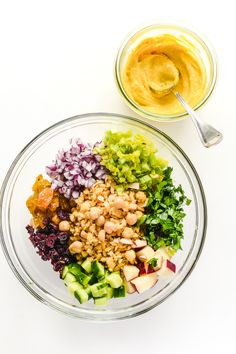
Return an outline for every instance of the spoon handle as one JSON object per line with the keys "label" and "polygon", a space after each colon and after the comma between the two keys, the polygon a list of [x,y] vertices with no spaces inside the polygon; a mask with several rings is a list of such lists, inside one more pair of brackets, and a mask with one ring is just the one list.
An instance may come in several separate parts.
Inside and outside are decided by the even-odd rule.
{"label": "spoon handle", "polygon": [[178,100],[186,110],[191,118],[194,124],[203,145],[208,148],[221,142],[223,138],[223,135],[213,127],[210,125],[200,120],[195,112],[178,92],[173,92],[176,97]]}

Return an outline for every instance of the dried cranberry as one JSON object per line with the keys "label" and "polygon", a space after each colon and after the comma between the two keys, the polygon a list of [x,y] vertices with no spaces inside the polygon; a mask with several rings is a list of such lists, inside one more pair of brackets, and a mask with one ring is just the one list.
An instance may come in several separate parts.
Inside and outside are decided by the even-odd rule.
{"label": "dried cranberry", "polygon": [[49,224],[51,220],[50,219],[49,217],[45,217],[43,220],[43,223],[45,226]]}
{"label": "dried cranberry", "polygon": [[56,235],[52,234],[51,234],[49,235],[48,235],[45,241],[46,246],[50,248],[53,248],[55,244],[56,239],[57,239]]}
{"label": "dried cranberry", "polygon": [[57,209],[57,214],[60,220],[69,220],[69,213],[61,209],[59,209],[58,211]]}
{"label": "dried cranberry", "polygon": [[59,271],[64,267],[65,263],[66,262],[59,261],[57,262],[53,265],[53,269],[56,271]]}
{"label": "dried cranberry", "polygon": [[68,233],[62,232],[60,233],[59,233],[57,237],[60,243],[63,244],[64,244],[68,241],[69,237]]}
{"label": "dried cranberry", "polygon": [[68,249],[69,245],[69,233],[64,232],[60,232],[57,227],[57,226],[50,222],[45,227],[37,230],[34,230],[29,224],[26,228],[29,234],[29,238],[33,245],[37,250],[37,252],[41,258],[45,261],[51,260],[51,264],[52,264],[55,271],[61,271],[65,265],[75,261],[75,257],[71,255]]}

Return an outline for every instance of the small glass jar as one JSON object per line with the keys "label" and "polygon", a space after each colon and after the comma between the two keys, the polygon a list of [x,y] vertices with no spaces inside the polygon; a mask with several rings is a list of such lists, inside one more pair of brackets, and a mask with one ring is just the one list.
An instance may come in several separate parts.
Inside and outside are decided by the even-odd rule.
{"label": "small glass jar", "polygon": [[201,58],[205,68],[206,84],[203,97],[199,103],[193,108],[196,110],[203,106],[209,98],[214,90],[217,78],[217,67],[218,67],[215,53],[213,49],[206,39],[198,36],[197,34],[183,27],[177,25],[161,24],[154,24],[141,29],[130,35],[125,39],[120,48],[116,57],[115,66],[115,79],[120,93],[130,108],[140,115],[155,121],[164,122],[171,122],[180,120],[188,116],[187,112],[175,114],[157,114],[144,109],[146,107],[141,106],[134,101],[127,93],[122,82],[122,74],[130,54],[143,40],[167,34],[172,35],[178,38],[183,39],[191,44],[191,49],[196,52],[197,56]]}

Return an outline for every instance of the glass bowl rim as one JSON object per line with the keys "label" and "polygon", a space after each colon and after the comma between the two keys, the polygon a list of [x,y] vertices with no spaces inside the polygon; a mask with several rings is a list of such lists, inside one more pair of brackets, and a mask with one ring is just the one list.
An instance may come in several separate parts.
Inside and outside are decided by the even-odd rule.
{"label": "glass bowl rim", "polygon": [[126,103],[131,109],[139,115],[154,121],[163,122],[174,122],[182,120],[187,118],[188,114],[187,112],[171,115],[165,114],[167,115],[156,114],[148,111],[144,109],[134,101],[127,95],[122,83],[120,72],[119,68],[122,55],[124,50],[127,46],[131,39],[135,36],[151,29],[159,28],[176,29],[187,33],[191,36],[195,38],[201,45],[206,53],[212,64],[212,76],[211,83],[209,87],[208,91],[204,97],[193,109],[197,111],[199,109],[204,106],[210,98],[215,88],[218,78],[218,63],[217,56],[215,50],[207,37],[201,33],[200,34],[196,33],[199,32],[173,22],[172,24],[169,23],[161,22],[157,23],[146,24],[146,26],[142,26],[137,28],[128,34],[123,40],[118,49],[117,53],[115,57],[114,68],[114,72],[115,82],[119,92]]}
{"label": "glass bowl rim", "polygon": [[[151,124],[138,118],[115,113],[108,113],[102,112],[94,113],[90,113],[82,114],[61,120],[45,129],[35,136],[17,155],[10,166],[3,181],[0,192],[0,241],[4,255],[11,269],[16,277],[29,293],[33,295],[38,300],[49,307],[54,309],[71,317],[100,323],[105,322],[111,322],[135,317],[149,311],[159,305],[173,294],[174,294],[176,290],[180,288],[192,272],[199,258],[203,248],[206,236],[207,224],[207,207],[205,194],[201,180],[193,164],[187,155],[175,141],[166,134]],[[82,118],[87,118],[92,117],[112,117],[116,119],[124,119],[133,121],[145,126],[156,132],[162,136],[180,152],[186,160],[192,170],[197,182],[199,188],[203,209],[203,228],[199,246],[196,256],[191,266],[184,277],[180,282],[170,293],[165,295],[160,301],[155,301],[155,303],[150,306],[133,313],[130,315],[124,315],[120,317],[110,319],[104,318],[86,317],[86,310],[81,308],[81,314],[68,312],[66,310],[66,306],[63,307],[55,303],[56,299],[51,295],[44,291],[43,294],[50,295],[49,298],[44,297],[37,293],[38,288],[33,289],[25,280],[22,274],[23,270],[22,269],[18,270],[9,253],[5,241],[5,237],[9,237],[9,235],[4,236],[2,219],[3,221],[3,202],[6,189],[8,186],[8,181],[18,162],[24,154],[30,147],[47,133],[58,127],[62,126],[66,123],[73,122]],[[25,275],[29,278],[28,274]]]}

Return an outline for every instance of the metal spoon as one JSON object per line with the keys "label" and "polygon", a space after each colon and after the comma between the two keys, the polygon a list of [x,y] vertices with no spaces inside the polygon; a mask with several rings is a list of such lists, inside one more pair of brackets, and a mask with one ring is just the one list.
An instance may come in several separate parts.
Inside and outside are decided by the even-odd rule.
{"label": "metal spoon", "polygon": [[201,141],[203,145],[207,148],[208,148],[221,142],[223,138],[223,136],[220,132],[210,125],[200,120],[195,112],[178,92],[171,91],[186,110],[191,118],[197,131]]}
{"label": "metal spoon", "polygon": [[221,142],[224,136],[212,126],[200,120],[195,112],[184,99],[179,92],[176,91],[176,87],[179,80],[179,72],[174,63],[166,55],[160,54],[155,57],[156,63],[155,61],[156,71],[155,80],[149,80],[149,87],[158,97],[162,97],[170,93],[173,93],[177,99],[185,109],[188,113],[192,120],[197,131],[201,141],[204,146],[208,148]]}

